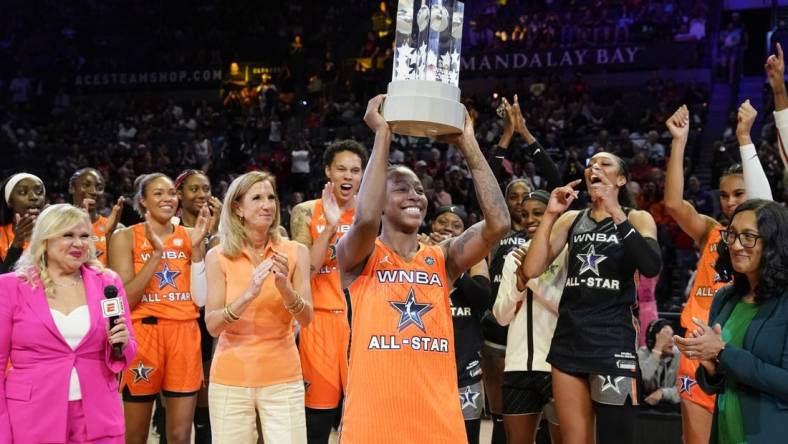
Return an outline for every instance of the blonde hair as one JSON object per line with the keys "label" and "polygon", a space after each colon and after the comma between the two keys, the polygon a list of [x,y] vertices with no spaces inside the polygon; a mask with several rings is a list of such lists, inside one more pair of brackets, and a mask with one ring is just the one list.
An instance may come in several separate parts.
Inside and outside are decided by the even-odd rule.
{"label": "blonde hair", "polygon": [[240,217],[235,214],[235,210],[243,197],[254,184],[265,181],[269,182],[274,191],[276,206],[274,221],[268,229],[268,235],[273,242],[278,242],[280,238],[279,228],[280,224],[280,202],[276,190],[275,179],[270,173],[259,171],[252,171],[237,177],[230,185],[225,195],[220,218],[219,236],[223,254],[230,258],[238,257],[248,239],[243,222]]}
{"label": "blonde hair", "polygon": [[[48,240],[58,237],[71,230],[80,223],[84,223],[87,227],[91,227],[90,217],[85,210],[69,204],[56,204],[48,207],[41,212],[37,218],[31,235],[28,248],[24,251],[14,267],[16,274],[35,289],[40,279],[47,296],[53,297],[55,289],[54,282],[48,272],[46,250]],[[90,266],[100,271],[104,270],[103,266],[95,257],[95,245],[92,238],[88,242],[88,258],[84,265]]]}

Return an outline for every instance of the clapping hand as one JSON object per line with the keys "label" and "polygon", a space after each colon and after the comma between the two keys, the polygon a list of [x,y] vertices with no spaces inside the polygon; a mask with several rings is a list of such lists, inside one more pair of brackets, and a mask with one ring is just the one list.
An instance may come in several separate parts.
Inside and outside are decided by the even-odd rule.
{"label": "clapping hand", "polygon": [[145,218],[144,226],[145,230],[146,237],[154,251],[160,254],[164,251],[164,246],[162,240],[153,232],[152,227],[152,217],[149,211],[146,211],[144,218]]}
{"label": "clapping hand", "polygon": [[324,187],[322,192],[323,212],[328,227],[336,227],[338,224],[341,216],[341,212],[334,193],[334,185],[332,182],[328,182]]}
{"label": "clapping hand", "polygon": [[697,318],[693,318],[693,322],[696,324],[697,328],[691,332],[688,338],[682,338],[678,336],[674,336],[674,340],[677,346],[686,357],[690,359],[702,361],[709,361],[714,360],[726,344],[721,337],[721,328],[720,324],[716,324],[712,328]]}

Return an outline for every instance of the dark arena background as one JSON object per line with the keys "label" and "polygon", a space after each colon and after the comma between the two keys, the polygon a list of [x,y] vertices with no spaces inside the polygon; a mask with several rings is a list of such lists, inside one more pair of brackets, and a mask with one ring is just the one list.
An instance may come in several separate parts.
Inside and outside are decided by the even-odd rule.
{"label": "dark arena background", "polygon": [[[120,222],[128,227],[141,221],[133,209],[136,177],[157,171],[174,178],[187,169],[203,170],[211,182],[211,194],[222,199],[236,176],[259,169],[275,175],[281,224],[289,233],[294,206],[319,196],[326,182],[323,151],[336,140],[354,139],[371,151],[374,136],[363,120],[368,99],[385,92],[391,78],[397,2],[368,0],[203,0],[150,2],[123,0],[5,0],[0,17],[0,178],[23,172],[35,174],[45,183],[47,204],[70,202],[69,179],[79,168],[94,167],[105,177],[105,191],[96,205],[107,216],[120,196],[125,200]],[[655,220],[663,264],[657,279],[639,281],[638,299],[682,336],[679,318],[694,279],[700,248],[672,217],[663,198],[672,137],[665,123],[682,104],[688,106],[690,130],[684,154],[684,198],[700,213],[727,225],[718,189],[724,170],[741,161],[737,131],[739,106],[747,100],[758,113],[749,133],[776,202],[788,204],[788,187],[775,118],[775,99],[764,66],[779,44],[788,44],[788,0],[466,0],[459,86],[483,153],[490,159],[504,138],[507,145],[498,180],[502,185],[521,177],[535,189],[545,189],[548,181],[523,137],[509,132],[497,109],[517,96],[527,128],[558,168],[561,185],[583,177],[588,159],[601,151],[612,152],[627,162],[630,177],[626,189],[634,208],[647,211]],[[461,206],[469,226],[483,218],[468,166],[458,148],[429,139],[393,135],[389,163],[406,165],[418,174],[430,203],[421,231],[427,233],[440,205]],[[681,443],[681,414],[677,403],[652,405],[640,398],[636,430],[638,443]],[[492,422],[488,408],[482,415],[481,442],[491,442]],[[158,442],[162,431],[154,420],[148,442]],[[536,442],[550,442],[545,421]],[[574,209],[588,203],[584,184]]]}

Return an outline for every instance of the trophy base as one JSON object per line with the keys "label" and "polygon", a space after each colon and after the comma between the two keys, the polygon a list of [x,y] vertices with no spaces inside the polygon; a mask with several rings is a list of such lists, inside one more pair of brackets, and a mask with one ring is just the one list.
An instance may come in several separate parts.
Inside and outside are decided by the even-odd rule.
{"label": "trophy base", "polygon": [[389,84],[387,97],[383,105],[383,115],[395,134],[420,137],[433,137],[449,134],[457,134],[463,131],[465,119],[465,107],[459,102],[460,96],[460,90],[455,86],[436,81],[416,80],[397,80]]}

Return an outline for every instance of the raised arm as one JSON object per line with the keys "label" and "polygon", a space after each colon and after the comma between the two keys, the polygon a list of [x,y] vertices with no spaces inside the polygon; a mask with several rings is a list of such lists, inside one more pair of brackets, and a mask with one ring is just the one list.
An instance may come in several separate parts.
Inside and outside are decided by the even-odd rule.
{"label": "raised arm", "polygon": [[784,54],[780,43],[776,43],[777,55],[773,54],[768,57],[765,66],[767,77],[774,96],[774,102],[775,112],[779,112],[788,109],[788,94],[786,91],[784,77],[785,73]]}
{"label": "raised arm", "polygon": [[510,216],[502,192],[492,171],[483,156],[475,137],[472,121],[466,112],[466,117],[464,131],[459,135],[445,137],[441,140],[456,144],[464,156],[472,175],[477,197],[483,214],[483,219],[455,238],[444,244],[446,259],[447,276],[451,282],[473,265],[483,259],[498,242],[510,229]]}
{"label": "raised arm", "polygon": [[380,107],[386,95],[378,95],[369,101],[364,119],[367,124],[375,134],[374,145],[359,189],[354,220],[348,233],[341,238],[337,246],[337,257],[340,268],[343,287],[349,284],[358,275],[365,264],[367,259],[374,249],[374,243],[379,231],[383,209],[386,199],[387,164],[391,139],[391,131],[386,121],[380,113]]}
{"label": "raised arm", "polygon": [[717,225],[716,221],[699,213],[690,203],[683,199],[684,185],[684,171],[683,164],[684,154],[689,132],[689,112],[685,104],[681,106],[665,123],[672,137],[670,157],[668,161],[664,195],[665,207],[670,216],[674,218],[683,231],[689,235],[700,247],[704,244],[707,234],[713,226]]}
{"label": "raised arm", "polygon": [[163,250],[163,245],[160,239],[146,226],[146,232],[153,251],[141,270],[135,274],[132,254],[133,248],[133,233],[131,227],[119,230],[111,238],[112,246],[110,250],[109,267],[121,276],[131,310],[141,301],[144,289],[152,278],[160,262]]}
{"label": "raised arm", "polygon": [[752,107],[749,100],[745,100],[738,109],[736,134],[740,149],[745,187],[748,199],[757,199],[773,200],[771,189],[768,180],[761,164],[750,134],[751,129],[757,115],[757,111]]}
{"label": "raised arm", "polygon": [[519,98],[515,94],[512,109],[515,116],[515,131],[523,137],[528,146],[528,148],[531,152],[530,154],[534,161],[537,169],[547,182],[546,190],[551,190],[560,185],[562,181],[560,173],[557,166],[543,148],[527,127],[526,123],[519,104]]}
{"label": "raised arm", "polygon": [[502,104],[505,114],[503,121],[503,130],[500,138],[498,144],[491,149],[488,155],[488,162],[494,175],[499,182],[501,188],[505,188],[506,177],[504,177],[505,171],[503,167],[503,161],[506,157],[507,152],[514,134],[516,118],[513,107],[509,103],[506,98],[502,98]]}
{"label": "raised arm", "polygon": [[785,145],[788,140],[788,94],[784,83],[785,68],[783,52],[781,45],[776,43],[777,55],[770,55],[765,64],[765,68],[770,86],[774,96],[774,105],[775,109],[774,113],[775,125],[777,129],[778,139],[778,145],[780,156],[785,168],[788,168],[788,150]]}
{"label": "raised arm", "polygon": [[578,193],[575,188],[582,181],[578,179],[562,187],[555,188],[551,193],[547,208],[541,221],[532,239],[522,267],[524,278],[531,279],[536,278],[546,271],[548,267],[555,259],[567,243],[569,230],[577,215],[578,211],[565,211],[577,197]]}

